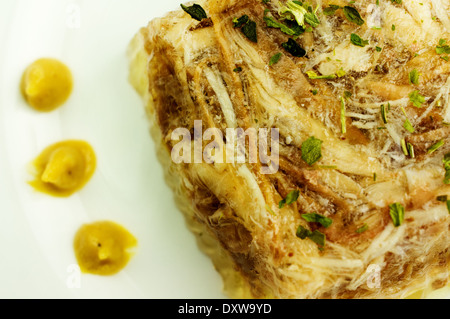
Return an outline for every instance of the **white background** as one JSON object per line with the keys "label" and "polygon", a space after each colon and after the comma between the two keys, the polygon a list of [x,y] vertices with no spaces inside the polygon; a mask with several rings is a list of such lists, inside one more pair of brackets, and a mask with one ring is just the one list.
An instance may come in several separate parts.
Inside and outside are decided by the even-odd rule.
{"label": "white background", "polygon": [[[0,298],[223,298],[221,280],[209,259],[198,251],[194,238],[186,229],[182,215],[174,206],[171,192],[165,184],[149,133],[141,100],[128,83],[127,46],[133,35],[153,18],[179,8],[179,1],[131,0],[65,0],[0,1],[0,252]],[[30,161],[48,145],[64,139],[80,139],[88,141],[95,149],[99,165],[92,179],[82,191],[68,199],[59,199],[35,192],[25,183],[33,177],[26,171]],[[69,288],[66,283],[75,274],[67,270],[76,262],[72,247],[73,235],[82,224],[98,220],[112,220],[124,226],[138,238],[138,246],[135,255],[122,273],[111,277],[81,275],[80,288]],[[30,109],[21,97],[19,89],[20,76],[28,64],[41,57],[53,57],[61,60],[71,68],[74,78],[74,90],[70,99],[63,107],[51,113],[39,113]]]}

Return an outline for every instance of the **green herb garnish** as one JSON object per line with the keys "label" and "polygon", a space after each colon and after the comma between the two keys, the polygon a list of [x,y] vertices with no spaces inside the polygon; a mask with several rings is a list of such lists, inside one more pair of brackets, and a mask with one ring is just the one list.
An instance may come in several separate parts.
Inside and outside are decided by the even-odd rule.
{"label": "green herb garnish", "polygon": [[316,230],[313,232],[300,225],[297,230],[296,235],[298,237],[303,240],[304,239],[308,238],[310,239],[317,244],[322,247],[324,247],[326,242],[326,238],[325,234],[321,233],[320,231]]}
{"label": "green herb garnish", "polygon": [[280,29],[282,32],[288,35],[293,36],[297,36],[303,33],[304,32],[303,28],[299,26],[296,28],[292,28],[282,23],[276,21],[273,17],[266,16],[263,18],[267,26],[267,27],[276,28]]}
{"label": "green herb garnish", "polygon": [[376,45],[376,50],[377,52],[381,52],[382,50],[382,48],[377,46]]}
{"label": "green herb garnish", "polygon": [[419,79],[420,73],[416,70],[418,69],[413,69],[409,74],[409,80],[410,84],[418,85],[419,83]]}
{"label": "green herb garnish", "polygon": [[445,141],[443,140],[441,140],[439,141],[427,149],[427,153],[430,154],[434,152],[445,144]]}
{"label": "green herb garnish", "polygon": [[343,9],[344,14],[347,20],[356,24],[360,26],[364,24],[364,20],[361,17],[358,11],[353,7],[349,6],[345,6]]}
{"label": "green herb garnish", "polygon": [[289,192],[285,199],[281,200],[279,203],[279,207],[280,209],[284,207],[285,205],[289,205],[297,201],[297,200],[299,196],[299,190],[294,190],[290,192]]}
{"label": "green herb garnish", "polygon": [[386,107],[383,103],[380,108],[381,110],[381,115],[383,122],[383,123],[387,124],[388,123],[387,118],[387,112]]}
{"label": "green herb garnish", "polygon": [[342,134],[346,134],[346,106],[345,101],[343,97],[340,98],[341,106],[340,118],[341,122],[341,130]]}
{"label": "green herb garnish", "polygon": [[356,230],[356,233],[360,234],[368,230],[369,227],[367,223],[365,223],[365,224]]}
{"label": "green herb garnish", "polygon": [[257,43],[257,37],[256,26],[257,28],[256,22],[252,21],[253,20],[248,20],[248,22],[244,24],[242,28],[241,29],[242,33],[251,41],[255,43]]}
{"label": "green herb garnish", "polygon": [[343,69],[342,66],[336,73],[336,74],[338,77],[342,77],[346,75],[346,73]]}
{"label": "green herb garnish", "polygon": [[414,129],[410,121],[408,120],[410,119],[406,119],[403,126],[408,132],[413,133],[414,133],[415,130]]}
{"label": "green herb garnish", "polygon": [[327,16],[334,15],[338,9],[342,8],[341,7],[337,5],[330,4],[329,6],[323,9],[323,14]]}
{"label": "green herb garnish", "polygon": [[443,159],[444,168],[446,172],[445,175],[444,180],[444,184],[450,184],[450,153],[446,153]]}
{"label": "green herb garnish", "polygon": [[405,139],[401,139],[401,147],[403,152],[406,157],[407,155],[408,157],[409,153]]}
{"label": "green herb garnish", "polygon": [[320,24],[320,20],[318,18],[317,14],[318,7],[313,11],[312,7],[305,3],[302,3],[298,1],[288,1],[285,6],[281,7],[278,12],[283,19],[294,20],[302,27],[307,23],[312,27],[316,27]]}
{"label": "green herb garnish", "polygon": [[241,72],[242,71],[242,67],[236,67],[233,71],[237,73]]}
{"label": "green herb garnish", "polygon": [[391,29],[393,31],[395,31],[396,27],[394,24],[392,24]]}
{"label": "green herb garnish", "polygon": [[302,155],[302,159],[309,165],[311,166],[315,163],[321,159],[322,155],[321,153],[322,141],[312,136],[302,143],[301,148]]}
{"label": "green herb garnish", "polygon": [[344,98],[347,99],[351,98],[352,94],[350,91],[344,91]]}
{"label": "green herb garnish", "polygon": [[239,18],[235,18],[232,20],[234,29],[235,28],[240,28],[245,24],[247,23],[249,19],[248,15],[244,15]]}
{"label": "green herb garnish", "polygon": [[363,47],[369,44],[369,41],[367,40],[362,39],[360,36],[354,33],[352,33],[350,39],[351,43],[352,43],[357,46]]}
{"label": "green herb garnish", "polygon": [[302,218],[308,222],[312,222],[321,224],[323,227],[327,228],[332,224],[333,220],[329,218],[319,214],[315,213],[310,213],[308,214],[301,214]]}
{"label": "green herb garnish", "polygon": [[200,21],[207,18],[207,15],[203,8],[199,5],[197,4],[191,5],[193,6],[188,7],[182,4],[181,3],[181,8],[187,13],[194,19]]}
{"label": "green herb garnish", "polygon": [[253,42],[257,43],[257,33],[256,26],[257,28],[256,22],[250,20],[248,16],[244,15],[239,18],[235,18],[232,20],[234,29],[235,28],[240,28],[242,33],[250,40]]}
{"label": "green herb garnish", "polygon": [[445,44],[446,42],[446,40],[445,39],[441,39],[439,40],[439,44],[440,45],[436,46],[436,53],[440,55],[443,54],[450,54],[450,46]]}
{"label": "green herb garnish", "polygon": [[411,158],[415,158],[415,153],[413,145],[409,143],[407,143],[407,147],[408,153]]}
{"label": "green herb garnish", "polygon": [[283,43],[282,42],[282,47],[288,52],[295,57],[303,57],[306,55],[306,51],[294,40],[291,37],[287,42]]}
{"label": "green herb garnish", "polygon": [[404,215],[405,211],[404,207],[399,203],[395,203],[390,205],[389,206],[390,210],[389,213],[393,222],[394,226],[397,227],[401,225],[404,219]]}
{"label": "green herb garnish", "polygon": [[401,109],[406,118],[406,119],[403,126],[408,132],[413,133],[415,130],[408,118],[406,112],[404,108],[402,107]]}
{"label": "green herb garnish", "polygon": [[277,53],[271,57],[269,62],[269,66],[271,66],[277,63],[281,59],[282,55],[282,53],[278,52],[280,53]]}
{"label": "green herb garnish", "polygon": [[425,102],[425,97],[420,94],[418,90],[415,90],[409,94],[409,98],[411,102],[412,102],[415,107],[421,108],[423,103]]}
{"label": "green herb garnish", "polygon": [[329,75],[319,75],[315,72],[311,70],[309,71],[306,72],[306,73],[310,79],[335,79],[336,77],[337,76],[333,74]]}

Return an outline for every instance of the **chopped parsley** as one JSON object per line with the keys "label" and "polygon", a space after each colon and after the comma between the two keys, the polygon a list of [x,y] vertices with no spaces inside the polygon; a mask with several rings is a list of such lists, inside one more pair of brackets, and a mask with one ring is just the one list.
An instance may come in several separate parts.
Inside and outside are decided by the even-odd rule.
{"label": "chopped parsley", "polygon": [[346,106],[345,101],[343,97],[340,98],[341,106],[340,118],[341,120],[341,130],[342,134],[346,134]]}
{"label": "chopped parsley", "polygon": [[409,74],[409,83],[411,84],[418,85],[419,83],[419,79],[420,73],[416,70],[418,69],[413,69]]}
{"label": "chopped parsley", "polygon": [[409,94],[409,98],[411,102],[412,102],[415,107],[421,108],[423,103],[425,102],[425,97],[420,94],[418,90],[415,90]]}
{"label": "chopped parsley", "polygon": [[448,153],[444,156],[443,160],[444,166],[445,171],[446,171],[444,179],[444,184],[450,184],[450,153]]}
{"label": "chopped parsley", "polygon": [[312,27],[316,27],[321,23],[316,13],[319,7],[318,7],[313,11],[312,7],[306,3],[302,3],[298,1],[288,1],[285,6],[281,7],[278,12],[283,19],[294,20],[302,27],[307,23]]}
{"label": "chopped parsley", "polygon": [[316,89],[314,89],[310,92],[314,95],[317,95],[318,94],[318,90]]}
{"label": "chopped parsley", "polygon": [[405,139],[401,139],[401,147],[403,152],[405,156],[408,156],[409,154],[407,146]]}
{"label": "chopped parsley", "polygon": [[308,238],[323,248],[324,247],[326,242],[326,238],[325,234],[321,233],[320,231],[316,230],[313,232],[300,225],[297,230],[296,232],[296,236],[303,240],[304,239]]}
{"label": "chopped parsley", "polygon": [[356,231],[356,233],[360,234],[368,230],[369,228],[368,224],[366,223],[364,224],[362,225],[364,226],[359,227]]}
{"label": "chopped parsley", "polygon": [[311,166],[322,158],[321,148],[323,142],[319,139],[318,139],[313,136],[303,142],[301,146],[302,158],[307,164]]}
{"label": "chopped parsley", "polygon": [[446,40],[444,39],[440,39],[439,42],[438,46],[436,46],[436,53],[440,55],[443,54],[450,54],[450,46],[445,44],[446,42]]}
{"label": "chopped parsley", "polygon": [[286,25],[275,20],[273,17],[266,16],[263,18],[267,26],[267,27],[276,28],[280,29],[282,32],[288,35],[293,36],[297,36],[303,33],[304,33],[304,29],[300,26],[294,27],[290,27]]}
{"label": "chopped parsley", "polygon": [[234,29],[235,28],[240,28],[242,33],[250,40],[253,42],[257,43],[257,35],[256,26],[257,28],[256,22],[250,20],[248,16],[244,15],[239,18],[235,18],[232,20]]}
{"label": "chopped parsley", "polygon": [[338,77],[342,77],[346,75],[346,73],[343,69],[342,66],[336,73],[336,74]]}
{"label": "chopped parsley", "polygon": [[279,203],[279,207],[280,209],[284,207],[285,205],[289,205],[297,201],[297,200],[299,196],[299,190],[294,190],[290,192],[289,192],[287,196],[282,200]]}
{"label": "chopped parsley", "polygon": [[378,46],[376,46],[376,50],[377,52],[381,52],[382,50],[382,48]]}
{"label": "chopped parsley", "polygon": [[277,63],[281,59],[282,55],[282,53],[280,52],[275,54],[270,58],[269,65],[270,66],[271,66]]}
{"label": "chopped parsley", "polygon": [[408,132],[413,133],[415,130],[408,118],[406,112],[404,108],[402,107],[401,109],[406,118],[406,119],[403,126],[404,126],[404,127]]}
{"label": "chopped parsley", "polygon": [[351,98],[352,94],[350,91],[344,91],[344,98],[347,99]]}
{"label": "chopped parsley", "polygon": [[288,52],[295,57],[303,57],[306,55],[306,51],[294,40],[291,37],[287,42],[283,43],[282,42],[282,47]]}
{"label": "chopped parsley", "polygon": [[399,203],[396,203],[389,205],[389,213],[395,227],[397,227],[401,225],[404,220],[404,218],[405,208]]}
{"label": "chopped parsley", "polygon": [[415,158],[415,154],[413,145],[409,143],[407,143],[407,149],[408,153],[411,158]]}
{"label": "chopped parsley", "polygon": [[402,4],[402,0],[391,0],[392,3]]}
{"label": "chopped parsley", "polygon": [[364,24],[364,20],[361,17],[359,13],[356,8],[349,6],[344,6],[343,10],[344,14],[344,15],[348,21],[352,22],[360,26]]}
{"label": "chopped parsley", "polygon": [[333,220],[320,214],[314,213],[311,213],[307,214],[302,214],[301,217],[308,222],[312,222],[321,224],[323,227],[327,228],[332,224]]}
{"label": "chopped parsley", "polygon": [[256,22],[252,21],[253,20],[248,20],[247,23],[245,23],[241,29],[242,33],[251,41],[255,43],[257,43],[257,41]]}
{"label": "chopped parsley", "polygon": [[323,14],[327,16],[334,15],[338,9],[342,8],[341,7],[337,5],[330,4],[329,6],[323,9]]}
{"label": "chopped parsley", "polygon": [[401,139],[401,147],[403,152],[405,156],[410,156],[411,158],[415,158],[415,153],[413,145],[408,142],[408,144],[405,139]]}
{"label": "chopped parsley", "polygon": [[427,149],[427,153],[430,154],[434,152],[445,144],[445,141],[443,140],[441,140],[439,141],[433,145],[431,146]]}
{"label": "chopped parsley", "polygon": [[200,21],[207,18],[207,15],[203,8],[199,5],[197,4],[191,5],[193,6],[188,7],[182,4],[181,3],[181,8],[187,13],[194,19]]}
{"label": "chopped parsley", "polygon": [[239,18],[235,18],[232,20],[234,29],[235,28],[240,28],[245,24],[247,23],[249,19],[248,15],[243,15],[243,16]]}
{"label": "chopped parsley", "polygon": [[354,33],[352,33],[350,39],[351,43],[357,46],[363,47],[369,44],[369,41],[367,40],[362,39],[360,36]]}
{"label": "chopped parsley", "polygon": [[336,77],[337,76],[333,74],[329,75],[319,75],[315,72],[311,70],[309,71],[306,72],[306,73],[310,79],[335,79]]}
{"label": "chopped parsley", "polygon": [[413,133],[414,133],[415,130],[408,118],[405,121],[403,126],[408,132]]}
{"label": "chopped parsley", "polygon": [[242,71],[242,67],[236,67],[233,71],[237,73],[241,72]]}
{"label": "chopped parsley", "polygon": [[396,27],[394,24],[392,24],[391,29],[393,31],[395,31]]}
{"label": "chopped parsley", "polygon": [[380,108],[381,110],[381,116],[384,124],[387,124],[388,123],[387,118],[387,112],[386,107],[383,103]]}

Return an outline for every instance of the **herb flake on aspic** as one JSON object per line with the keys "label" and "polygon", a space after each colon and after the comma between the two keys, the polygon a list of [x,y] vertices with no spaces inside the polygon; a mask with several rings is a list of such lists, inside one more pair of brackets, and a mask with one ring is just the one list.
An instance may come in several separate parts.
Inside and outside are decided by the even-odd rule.
{"label": "herb flake on aspic", "polygon": [[302,159],[309,165],[311,166],[321,159],[322,157],[321,149],[322,145],[323,142],[319,139],[318,139],[313,136],[312,136],[302,143],[301,148],[302,155]]}
{"label": "herb flake on aspic", "polygon": [[187,13],[194,19],[200,21],[204,20],[202,19],[207,19],[207,15],[205,11],[201,6],[197,4],[193,4],[193,5],[188,7],[182,4],[181,3],[181,8]]}

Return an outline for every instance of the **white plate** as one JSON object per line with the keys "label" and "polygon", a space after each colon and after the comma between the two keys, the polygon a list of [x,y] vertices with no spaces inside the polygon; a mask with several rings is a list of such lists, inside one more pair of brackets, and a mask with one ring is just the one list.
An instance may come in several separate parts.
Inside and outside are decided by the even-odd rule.
{"label": "white plate", "polygon": [[[179,7],[179,0],[87,0],[19,0],[0,2],[0,109],[0,248],[2,255],[0,266],[0,298],[224,298],[221,279],[214,269],[210,260],[199,251],[192,235],[186,229],[183,218],[174,205],[171,192],[165,184],[160,166],[156,159],[140,99],[127,82],[126,48],[133,35],[151,19]],[[33,191],[25,182],[31,178],[27,171],[27,165],[44,147],[64,139],[84,139],[92,144],[98,156],[98,168],[93,178],[83,190],[68,199],[56,199]],[[139,241],[136,255],[122,272],[112,277],[82,275],[79,282],[73,280],[76,274],[73,267],[76,263],[72,248],[73,235],[82,223],[106,219],[120,223],[132,232]],[[74,74],[75,88],[70,100],[61,108],[49,114],[36,113],[25,104],[18,90],[21,73],[29,63],[43,56],[57,58],[69,65]],[[435,295],[439,297],[449,297],[448,291]]]}
{"label": "white plate", "polygon": [[[0,266],[0,298],[223,298],[221,280],[210,260],[198,250],[194,238],[186,228],[181,213],[175,208],[171,192],[165,184],[148,130],[141,101],[127,81],[126,48],[133,35],[151,19],[179,7],[178,0],[109,0],[71,1],[51,0],[29,1],[0,1],[0,66],[0,248],[2,255]],[[98,168],[92,179],[82,191],[67,199],[58,199],[35,192],[26,183],[31,177],[27,171],[27,165],[46,146],[64,139],[83,139],[92,144],[98,157]],[[114,221],[124,226],[138,238],[138,247],[135,255],[125,269],[117,275],[110,277],[82,275],[77,289],[76,273],[72,267],[76,262],[72,247],[73,236],[81,224],[105,219]],[[30,109],[20,96],[19,85],[21,75],[26,65],[41,57],[55,57],[66,63],[73,71],[75,87],[70,99],[63,107],[49,114],[38,113]]]}

